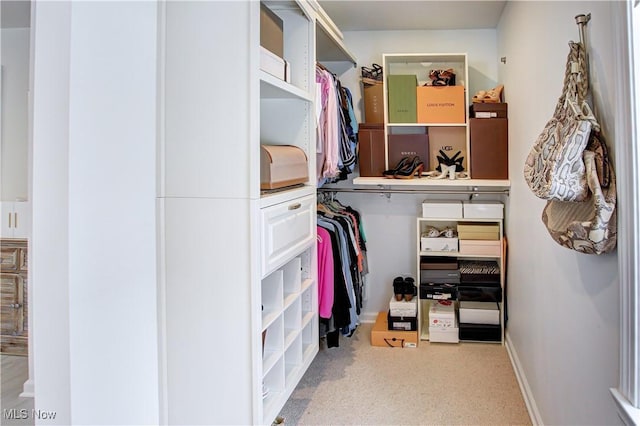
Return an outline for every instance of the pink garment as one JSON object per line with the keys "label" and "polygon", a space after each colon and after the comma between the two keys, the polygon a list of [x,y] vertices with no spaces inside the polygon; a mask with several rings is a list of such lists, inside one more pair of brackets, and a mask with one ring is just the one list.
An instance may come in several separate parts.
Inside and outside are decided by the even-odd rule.
{"label": "pink garment", "polygon": [[319,317],[327,319],[332,316],[332,311],[334,300],[334,272],[333,253],[331,239],[329,232],[318,225],[317,230],[318,274],[318,293]]}
{"label": "pink garment", "polygon": [[[318,153],[324,156],[324,160],[320,172],[321,177],[328,178],[337,176],[339,172],[339,134],[338,111],[338,100],[335,88],[335,83],[332,75],[328,72],[316,67],[316,83],[321,84],[321,99],[322,111],[319,120],[317,124],[321,138],[321,146],[317,147]],[[322,149],[322,153],[318,152]]]}

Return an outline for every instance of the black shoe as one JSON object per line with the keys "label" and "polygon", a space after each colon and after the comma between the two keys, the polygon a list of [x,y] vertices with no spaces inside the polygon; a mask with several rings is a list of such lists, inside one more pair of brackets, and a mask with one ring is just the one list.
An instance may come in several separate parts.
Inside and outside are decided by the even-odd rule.
{"label": "black shoe", "polygon": [[396,301],[401,301],[405,292],[405,280],[401,277],[396,277],[393,281],[394,294],[395,296]]}
{"label": "black shoe", "polygon": [[404,280],[404,297],[405,301],[411,301],[416,294],[416,288],[414,279],[411,277],[406,277]]}

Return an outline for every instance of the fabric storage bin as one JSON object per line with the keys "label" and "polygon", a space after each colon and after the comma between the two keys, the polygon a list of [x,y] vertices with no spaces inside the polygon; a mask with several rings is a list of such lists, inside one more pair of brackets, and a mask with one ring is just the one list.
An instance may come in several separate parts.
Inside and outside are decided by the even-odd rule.
{"label": "fabric storage bin", "polygon": [[421,251],[446,252],[458,252],[458,238],[432,237],[421,237]]}
{"label": "fabric storage bin", "polygon": [[499,240],[459,240],[459,249],[460,254],[471,255],[492,256],[499,257],[501,254],[501,245]]}
{"label": "fabric storage bin", "polygon": [[463,218],[463,208],[462,201],[451,201],[429,200],[425,200],[422,204],[422,216],[428,218],[449,218],[456,219]]}
{"label": "fabric storage bin", "polygon": [[503,219],[504,215],[504,204],[497,201],[463,201],[463,218],[484,219]]}
{"label": "fabric storage bin", "polygon": [[461,240],[499,240],[500,234],[500,229],[499,224],[493,223],[475,223],[459,222],[457,225],[458,238]]}

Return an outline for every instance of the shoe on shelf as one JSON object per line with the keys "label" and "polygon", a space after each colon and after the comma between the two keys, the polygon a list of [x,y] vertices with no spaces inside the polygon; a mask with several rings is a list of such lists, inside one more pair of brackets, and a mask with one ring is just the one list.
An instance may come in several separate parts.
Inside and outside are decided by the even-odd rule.
{"label": "shoe on shelf", "polygon": [[405,277],[404,280],[404,297],[405,301],[411,301],[416,294],[416,290],[415,281],[412,277]]}
{"label": "shoe on shelf", "polygon": [[398,169],[392,177],[399,179],[412,179],[417,172],[418,178],[420,178],[422,173],[424,169],[424,162],[422,162],[419,156],[414,156],[410,163],[406,165],[399,170]]}
{"label": "shoe on shelf", "polygon": [[501,102],[502,94],[502,92],[504,87],[503,85],[499,85],[494,88],[486,92],[483,99],[483,103],[497,103]]}
{"label": "shoe on shelf", "polygon": [[399,276],[400,277],[396,277],[393,281],[393,285],[394,293],[396,301],[401,301],[403,298],[405,291],[405,282],[404,278]]}
{"label": "shoe on shelf", "polygon": [[394,178],[395,174],[400,170],[406,167],[412,163],[413,161],[413,157],[403,157],[393,169],[386,170],[383,172],[383,176],[387,178]]}

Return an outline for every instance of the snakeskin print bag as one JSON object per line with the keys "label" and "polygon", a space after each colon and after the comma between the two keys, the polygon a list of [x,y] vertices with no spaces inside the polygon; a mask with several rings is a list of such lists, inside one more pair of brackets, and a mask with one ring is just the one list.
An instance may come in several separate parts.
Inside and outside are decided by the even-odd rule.
{"label": "snakeskin print bag", "polygon": [[537,139],[526,160],[524,168],[524,177],[531,190],[537,197],[548,200],[569,201],[584,201],[589,194],[583,154],[592,129],[599,130],[599,126],[586,100],[588,88],[585,51],[580,43],[569,42],[570,49],[567,59],[563,91],[556,106],[553,117],[547,122],[544,129]]}
{"label": "snakeskin print bag", "polygon": [[591,135],[589,143],[584,152],[587,180],[590,191],[588,198],[583,202],[548,201],[542,213],[542,219],[552,238],[560,245],[585,254],[601,254],[613,251],[617,244],[616,192],[615,175],[612,169],[606,146],[600,134],[594,131]]}

